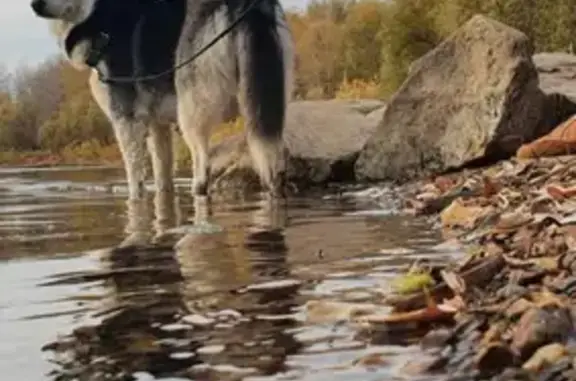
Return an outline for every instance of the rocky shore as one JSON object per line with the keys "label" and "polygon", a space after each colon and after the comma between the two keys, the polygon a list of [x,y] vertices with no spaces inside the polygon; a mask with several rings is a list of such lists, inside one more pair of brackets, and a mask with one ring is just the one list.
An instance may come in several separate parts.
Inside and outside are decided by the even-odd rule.
{"label": "rocky shore", "polygon": [[[405,212],[428,216],[437,219],[450,246],[457,245],[467,254],[460,260],[441,268],[428,266],[424,263],[414,264],[411,274],[427,275],[424,281],[411,281],[414,291],[385,295],[384,303],[394,308],[389,314],[365,315],[352,319],[359,329],[376,338],[407,334],[421,328],[419,340],[427,357],[406,365],[406,372],[419,375],[449,372],[446,380],[576,380],[576,345],[574,341],[576,282],[576,157],[565,157],[510,160],[485,169],[469,171],[415,183],[404,198]],[[407,282],[412,275],[405,275]]]}
{"label": "rocky shore", "polygon": [[534,55],[530,41],[521,32],[482,16],[475,16],[452,36],[414,64],[407,80],[382,111],[382,119],[356,155],[353,174],[358,180],[410,182],[400,188],[405,212],[432,219],[441,226],[448,246],[457,247],[465,254],[461,259],[443,267],[417,262],[398,282],[395,292],[384,292],[383,303],[391,308],[390,313],[374,312],[378,306],[357,309],[350,305],[309,305],[310,314],[345,311],[346,318],[374,342],[386,343],[404,337],[421,344],[424,356],[405,365],[404,372],[419,376],[441,375],[442,380],[490,380],[494,381],[531,380],[559,381],[576,379],[576,330],[576,156],[570,156],[576,149],[576,109],[573,72],[576,68],[576,56],[562,53],[543,53]]}

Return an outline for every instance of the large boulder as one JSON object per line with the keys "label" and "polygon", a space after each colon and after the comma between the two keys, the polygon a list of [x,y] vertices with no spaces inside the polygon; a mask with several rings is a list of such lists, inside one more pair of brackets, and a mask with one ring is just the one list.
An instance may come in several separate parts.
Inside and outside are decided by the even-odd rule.
{"label": "large boulder", "polygon": [[377,130],[363,148],[355,165],[358,178],[365,180],[407,180],[423,175],[459,167],[468,164],[500,159],[511,156],[522,143],[533,140],[538,134],[538,128],[545,99],[543,92],[539,89],[537,72],[532,60],[533,47],[527,36],[519,31],[484,16],[476,15],[451,36],[413,64],[407,79],[389,102]]}
{"label": "large boulder", "polygon": [[[375,130],[382,117],[385,106],[384,102],[377,100],[328,100],[324,101],[295,101],[288,105],[284,138],[287,156],[287,180],[300,189],[333,181],[345,181],[354,180],[354,163],[360,150]],[[212,172],[216,178],[215,188],[221,190],[235,189],[243,192],[257,190],[259,186],[259,181],[252,167],[244,136],[234,136],[215,146],[211,152]]]}

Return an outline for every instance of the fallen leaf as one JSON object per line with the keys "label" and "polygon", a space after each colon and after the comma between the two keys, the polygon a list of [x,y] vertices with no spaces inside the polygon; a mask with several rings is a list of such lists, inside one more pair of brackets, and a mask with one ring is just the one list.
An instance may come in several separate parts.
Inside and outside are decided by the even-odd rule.
{"label": "fallen leaf", "polygon": [[564,188],[560,186],[554,185],[548,185],[546,188],[546,192],[553,198],[557,200],[562,200],[576,196],[576,187]]}
{"label": "fallen leaf", "polygon": [[551,131],[550,133],[530,143],[522,145],[516,152],[516,157],[521,158],[536,158],[550,156],[567,155],[576,152],[576,119],[572,118],[569,118]]}
{"label": "fallen leaf", "polygon": [[493,230],[496,232],[504,232],[514,230],[528,224],[533,221],[533,216],[529,213],[524,212],[520,211],[514,211],[516,212],[505,213],[501,215]]}
{"label": "fallen leaf", "polygon": [[438,176],[434,181],[434,185],[441,191],[439,192],[445,193],[454,188],[457,184],[457,182],[450,178],[445,176]]}
{"label": "fallen leaf", "polygon": [[552,365],[559,361],[563,357],[567,354],[566,348],[563,344],[557,343],[553,343],[544,346],[540,348],[524,363],[522,367],[523,369],[536,372],[548,365]]}
{"label": "fallen leaf", "polygon": [[503,334],[506,330],[506,324],[503,322],[498,322],[498,323],[490,325],[488,329],[484,334],[482,339],[480,343],[481,346],[487,346],[487,345],[500,340]]}
{"label": "fallen leaf", "polygon": [[450,299],[444,299],[443,303],[439,304],[438,308],[446,312],[452,312],[454,313],[462,311],[466,308],[466,304],[462,297],[459,295],[457,295]]}
{"label": "fallen leaf", "polygon": [[440,270],[440,274],[445,283],[449,286],[456,295],[460,295],[465,293],[466,289],[466,284],[464,280],[456,273],[453,271]]}
{"label": "fallen leaf", "polygon": [[501,186],[488,176],[484,175],[483,178],[483,185],[482,196],[487,198],[499,193],[501,189]]}
{"label": "fallen leaf", "polygon": [[425,288],[424,291],[427,306],[424,308],[407,312],[398,312],[385,315],[375,314],[361,317],[357,319],[357,321],[371,324],[392,324],[415,323],[427,323],[452,318],[456,311],[452,307],[437,305],[427,288]]}
{"label": "fallen leaf", "polygon": [[449,206],[442,211],[440,217],[443,226],[452,228],[456,227],[467,228],[469,229],[474,227],[479,219],[487,215],[489,211],[488,208],[485,208],[477,206],[466,206],[460,197],[452,202]]}
{"label": "fallen leaf", "polygon": [[432,286],[435,282],[431,275],[422,271],[421,273],[410,273],[404,274],[392,280],[391,286],[396,293],[401,294],[407,294],[421,290],[426,287]]}
{"label": "fallen leaf", "polygon": [[559,262],[560,256],[546,257],[541,257],[525,259],[518,259],[508,255],[504,255],[507,264],[514,267],[529,267],[534,266],[544,270],[549,270],[551,271],[559,269]]}
{"label": "fallen leaf", "polygon": [[533,303],[528,300],[524,298],[520,298],[513,303],[505,310],[504,314],[509,318],[514,318],[521,315],[527,311],[535,306],[534,303]]}

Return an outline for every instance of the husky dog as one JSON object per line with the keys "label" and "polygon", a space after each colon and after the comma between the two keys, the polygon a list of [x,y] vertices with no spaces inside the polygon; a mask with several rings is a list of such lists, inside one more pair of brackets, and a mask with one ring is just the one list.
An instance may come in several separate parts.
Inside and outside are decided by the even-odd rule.
{"label": "husky dog", "polygon": [[[210,179],[210,166],[208,154],[211,127],[240,115],[244,117],[248,146],[256,169],[266,190],[275,195],[280,191],[283,168],[282,141],[286,107],[292,92],[293,43],[283,10],[278,0],[33,0],[31,6],[37,16],[50,20],[69,61],[76,67],[90,67],[92,71],[89,83],[94,98],[112,124],[123,158],[131,200],[144,197],[144,182],[147,176],[147,148],[151,156],[156,191],[173,191],[173,160],[170,122],[177,122],[193,158],[193,179],[192,190],[195,195],[207,195]],[[248,7],[252,7],[238,24],[190,64],[181,65],[237,20]],[[140,78],[166,71],[163,76],[147,80]]]}

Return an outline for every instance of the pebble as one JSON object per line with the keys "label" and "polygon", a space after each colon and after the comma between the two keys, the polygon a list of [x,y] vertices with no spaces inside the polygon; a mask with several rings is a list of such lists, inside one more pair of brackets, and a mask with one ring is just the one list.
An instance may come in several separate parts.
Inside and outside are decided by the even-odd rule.
{"label": "pebble", "polygon": [[499,372],[513,365],[515,360],[515,357],[512,351],[508,346],[501,343],[493,343],[479,350],[475,360],[477,368],[483,373],[491,374],[495,372]]}
{"label": "pebble", "polygon": [[170,354],[170,358],[177,360],[184,360],[192,358],[197,355],[196,354],[192,352],[175,352],[177,353],[172,353]]}
{"label": "pebble", "polygon": [[452,332],[448,329],[441,328],[439,329],[433,330],[427,333],[422,339],[420,343],[423,350],[433,349],[437,348],[444,347],[452,336]]}
{"label": "pebble", "polygon": [[198,354],[205,355],[212,355],[220,353],[224,351],[226,346],[222,345],[209,345],[211,346],[206,346],[198,348],[196,351]]}
{"label": "pebble", "polygon": [[202,327],[206,327],[211,325],[215,323],[215,320],[206,317],[198,314],[194,314],[192,315],[188,315],[183,317],[182,320],[186,323],[196,326]]}
{"label": "pebble", "polygon": [[526,358],[533,354],[536,349],[542,346],[557,341],[562,342],[573,332],[573,325],[570,313],[567,309],[554,306],[548,306],[540,308],[533,308],[525,312],[522,316],[514,331],[512,339],[512,349],[519,353],[522,358]]}
{"label": "pebble", "polygon": [[261,291],[286,288],[291,288],[300,286],[302,283],[301,281],[293,279],[286,279],[282,280],[273,281],[262,283],[250,285],[246,287],[246,291]]}
{"label": "pebble", "polygon": [[171,332],[177,331],[188,330],[191,328],[189,325],[174,323],[173,324],[169,324],[161,326],[160,329],[164,331]]}

